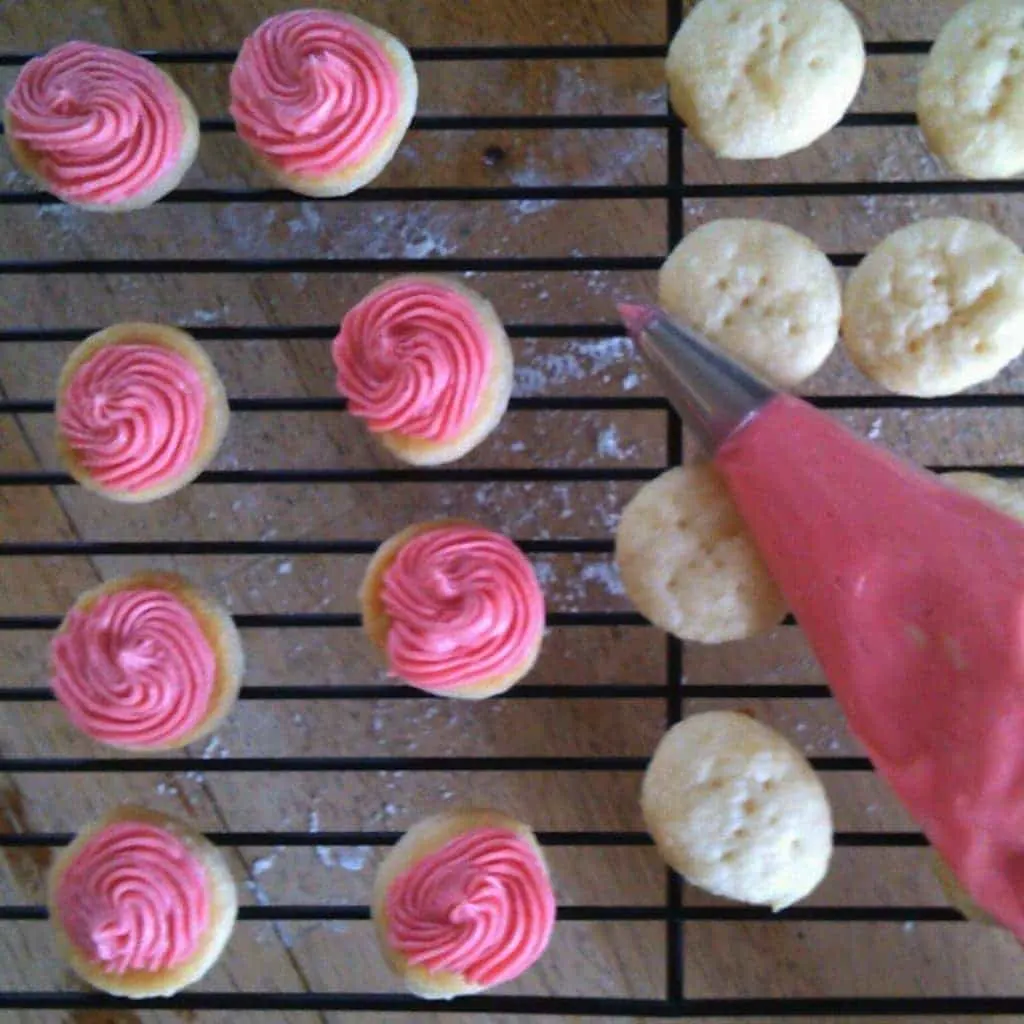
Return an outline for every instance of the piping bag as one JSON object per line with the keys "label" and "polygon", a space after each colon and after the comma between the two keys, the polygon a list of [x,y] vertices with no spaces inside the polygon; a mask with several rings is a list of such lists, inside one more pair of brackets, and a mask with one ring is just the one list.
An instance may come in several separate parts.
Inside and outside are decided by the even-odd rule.
{"label": "piping bag", "polygon": [[938,478],[859,438],[805,402],[775,390],[656,307],[620,305],[619,312],[671,402],[707,448],[805,634],[852,729],[873,762],[977,904],[1024,942],[1024,525],[941,482]]}

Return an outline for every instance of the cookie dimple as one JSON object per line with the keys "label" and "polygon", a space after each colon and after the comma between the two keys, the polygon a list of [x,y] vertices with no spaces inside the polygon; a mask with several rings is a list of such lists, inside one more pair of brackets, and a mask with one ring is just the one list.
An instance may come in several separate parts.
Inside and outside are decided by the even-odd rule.
{"label": "cookie dimple", "polygon": [[1024,350],[1024,255],[1013,242],[986,224],[955,218],[922,221],[889,235],[852,273],[845,292],[842,337],[850,358],[863,372],[883,386],[898,393],[924,397],[948,395],[991,379]]}
{"label": "cookie dimple", "polygon": [[971,178],[1006,178],[1024,172],[1024,0],[976,0],[960,9],[941,31],[924,66],[919,82],[917,106],[920,125],[931,149],[955,171]]}
{"label": "cookie dimple", "polygon": [[777,626],[785,613],[785,604],[722,481],[708,465],[691,465],[669,471],[643,487],[625,509],[616,538],[616,559],[626,591],[637,608],[656,625],[686,640],[715,643],[744,638]]}
{"label": "cookie dimple", "polygon": [[837,343],[841,308],[841,291],[837,274],[826,256],[807,238],[783,225],[749,219],[723,219],[704,225],[684,238],[662,266],[659,278],[659,300],[664,307],[778,385],[791,388],[818,371]]}
{"label": "cookie dimple", "polygon": [[690,716],[663,736],[644,777],[641,801],[645,822],[665,860],[691,882],[714,894],[780,909],[804,897],[820,882],[827,868],[832,848],[831,812],[825,792],[806,759],[779,734],[746,715],[726,710]]}
{"label": "cookie dimple", "polygon": [[774,158],[807,146],[841,119],[856,93],[864,70],[864,47],[856,22],[839,0],[702,0],[686,19],[672,43],[666,66],[673,106],[698,138],[718,155],[731,158]]}

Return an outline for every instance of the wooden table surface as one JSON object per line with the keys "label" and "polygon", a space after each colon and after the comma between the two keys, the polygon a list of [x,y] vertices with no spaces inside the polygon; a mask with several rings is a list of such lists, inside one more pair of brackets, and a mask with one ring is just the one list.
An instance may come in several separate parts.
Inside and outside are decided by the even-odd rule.
{"label": "wooden table surface", "polygon": [[[213,740],[186,753],[210,761],[202,771],[140,772],[0,775],[0,832],[71,831],[119,800],[137,800],[211,830],[400,831],[437,809],[484,801],[547,830],[641,830],[638,772],[218,772],[218,759],[258,756],[648,756],[667,723],[664,696],[615,698],[495,699],[476,706],[431,699],[244,700]],[[0,205],[0,260],[329,258],[664,255],[667,237],[664,200],[331,203],[295,201],[172,203],[111,220],[57,205]],[[0,541],[379,540],[413,520],[447,514],[471,515],[520,539],[609,537],[636,481],[474,482],[294,485],[200,484],[147,508],[111,506],[75,487],[0,488]],[[1006,935],[973,924],[888,922],[690,922],[685,926],[684,976],[688,997],[1024,995],[1021,951]],[[89,273],[82,267],[65,276],[0,275],[0,328],[95,328],[118,320],[151,319],[204,328],[335,324],[378,275],[309,269],[262,273]],[[365,556],[227,554],[169,557],[109,555],[0,558],[0,615],[61,615],[82,589],[115,575],[147,567],[173,567],[213,590],[237,613],[352,612]],[[665,130],[413,131],[378,184],[390,186],[595,184],[660,185],[667,175]],[[421,114],[663,113],[665,100],[660,60],[429,62],[421,64]],[[346,7],[389,28],[413,46],[664,42],[664,0],[521,0],[517,3],[353,0]],[[165,0],[0,1],[0,49],[32,52],[72,37],[136,48],[231,49],[265,16],[293,6],[283,0],[175,3]],[[197,991],[395,991],[366,922],[240,922],[224,958]],[[829,252],[860,252],[915,217],[956,213],[979,217],[1024,240],[1020,195],[1016,194],[686,199],[686,229],[720,216],[772,217],[807,233]],[[654,411],[514,411],[463,468],[656,467],[667,461],[664,413]],[[546,958],[504,992],[662,999],[666,990],[666,930],[663,922],[561,922]],[[841,128],[804,153],[771,163],[720,163],[686,139],[686,184],[946,180],[912,127]],[[847,409],[836,414],[857,429],[916,459],[936,465],[1024,463],[1021,408]],[[215,469],[393,467],[352,420],[338,412],[237,412]],[[379,848],[246,846],[229,852],[245,904],[367,903]],[[565,273],[477,273],[470,279],[511,323],[612,322],[616,294],[653,295],[654,273],[575,270]],[[652,385],[625,338],[522,338],[515,341],[519,396],[653,395]],[[247,630],[248,685],[385,683],[386,679],[357,629]],[[552,628],[533,685],[664,684],[666,642],[651,628]],[[233,397],[333,395],[329,344],[322,339],[248,340],[211,340],[207,346]],[[806,906],[941,906],[923,848],[838,847],[830,875]],[[559,898],[564,905],[662,905],[666,872],[649,846],[550,849]],[[820,684],[821,676],[796,628],[784,627],[759,640],[685,651],[687,684]],[[756,699],[756,689],[745,699],[688,699],[687,710],[748,706],[814,756],[858,754],[831,699]],[[113,757],[74,732],[51,702],[4,703],[0,715],[2,757]],[[537,556],[536,563],[554,611],[629,610],[608,556]],[[0,989],[76,989],[41,920],[0,925]],[[839,831],[876,833],[914,828],[884,786],[869,772],[826,772]],[[0,343],[0,400],[49,399],[70,342]],[[869,40],[932,38],[958,0],[861,0],[852,4]],[[0,415],[0,473],[56,468],[50,414]],[[186,188],[265,186],[231,133],[207,134]],[[910,111],[919,56],[872,57],[857,111]],[[6,906],[39,903],[51,854],[47,848],[0,848],[0,898]],[[1,688],[45,685],[47,632],[0,630]],[[226,115],[227,62],[171,68],[206,118]],[[243,1013],[23,1012],[24,1022],[240,1021]],[[821,396],[875,394],[839,353],[806,389]],[[444,1013],[348,1016],[346,1020],[443,1022],[468,1018]],[[978,392],[1024,391],[1024,362]],[[30,188],[1,152],[0,192]],[[252,1017],[304,1023],[342,1017],[293,1012]],[[0,93],[9,88],[17,68],[2,67]],[[687,905],[715,902],[688,888]]]}

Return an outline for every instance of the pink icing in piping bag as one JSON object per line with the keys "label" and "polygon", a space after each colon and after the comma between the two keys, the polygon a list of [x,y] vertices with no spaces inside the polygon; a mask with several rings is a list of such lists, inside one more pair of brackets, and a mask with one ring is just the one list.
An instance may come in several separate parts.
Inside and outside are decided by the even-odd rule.
{"label": "pink icing in piping bag", "polygon": [[682,417],[705,443],[813,648],[855,736],[975,901],[1024,942],[1024,528],[1017,521],[941,483],[939,479],[860,439],[805,402],[773,390],[707,342],[654,307],[619,306],[622,318]]}

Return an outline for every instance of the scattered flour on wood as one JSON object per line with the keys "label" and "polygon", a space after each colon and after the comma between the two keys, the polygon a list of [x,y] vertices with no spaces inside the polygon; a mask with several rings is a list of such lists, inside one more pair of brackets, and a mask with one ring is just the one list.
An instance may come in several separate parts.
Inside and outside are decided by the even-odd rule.
{"label": "scattered flour on wood", "polygon": [[612,424],[600,431],[597,440],[597,453],[601,458],[622,461],[629,459],[635,456],[638,450],[636,445],[631,444],[623,446],[616,426]]}
{"label": "scattered flour on wood", "polygon": [[282,846],[276,846],[272,853],[253,861],[251,867],[251,874],[255,879],[266,873],[274,868],[279,855],[283,853],[285,848]]}
{"label": "scattered flour on wood", "polygon": [[626,595],[616,564],[610,561],[587,562],[580,571],[579,578],[586,584],[595,584],[601,587],[608,596],[620,597]]}
{"label": "scattered flour on wood", "polygon": [[209,740],[201,753],[202,759],[222,758],[226,758],[230,756],[230,752],[226,747],[218,736],[214,735]]}
{"label": "scattered flour on wood", "polygon": [[515,396],[523,397],[545,393],[576,382],[588,381],[613,369],[620,369],[635,358],[635,348],[630,338],[623,336],[600,339],[571,340],[554,348],[538,345],[520,355],[521,364],[515,370]]}

